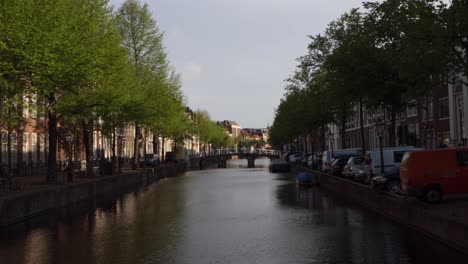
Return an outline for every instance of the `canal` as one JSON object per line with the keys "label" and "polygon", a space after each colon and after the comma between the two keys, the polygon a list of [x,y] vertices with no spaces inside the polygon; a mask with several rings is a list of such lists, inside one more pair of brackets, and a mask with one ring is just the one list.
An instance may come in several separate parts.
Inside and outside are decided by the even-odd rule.
{"label": "canal", "polygon": [[96,201],[36,218],[0,231],[0,264],[26,263],[30,264],[65,263],[274,263],[438,263],[466,263],[466,257],[438,242],[414,232],[344,200],[315,188],[299,188],[287,174],[272,174],[267,171],[268,160],[257,160],[257,169],[247,169],[247,162],[234,160],[229,163],[230,169],[219,169],[191,172],[182,177],[168,179],[134,192],[102,201]]}

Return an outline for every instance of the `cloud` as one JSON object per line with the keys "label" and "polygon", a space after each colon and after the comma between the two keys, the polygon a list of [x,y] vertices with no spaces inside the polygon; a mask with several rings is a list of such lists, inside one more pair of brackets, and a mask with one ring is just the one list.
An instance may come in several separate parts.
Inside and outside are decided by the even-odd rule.
{"label": "cloud", "polygon": [[202,69],[202,65],[201,64],[193,63],[189,63],[185,65],[184,70],[182,74],[183,81],[188,82],[201,80]]}

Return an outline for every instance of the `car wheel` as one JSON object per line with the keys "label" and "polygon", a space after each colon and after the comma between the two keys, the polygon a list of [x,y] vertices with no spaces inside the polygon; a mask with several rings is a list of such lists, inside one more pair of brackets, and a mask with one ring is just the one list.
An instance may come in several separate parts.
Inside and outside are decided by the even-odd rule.
{"label": "car wheel", "polygon": [[424,193],[424,200],[427,202],[432,203],[436,203],[442,200],[442,195],[441,191],[437,188],[429,188],[431,189],[427,189]]}
{"label": "car wheel", "polygon": [[401,189],[400,182],[395,180],[392,180],[388,182],[386,186],[387,191],[392,194],[396,194],[400,192]]}

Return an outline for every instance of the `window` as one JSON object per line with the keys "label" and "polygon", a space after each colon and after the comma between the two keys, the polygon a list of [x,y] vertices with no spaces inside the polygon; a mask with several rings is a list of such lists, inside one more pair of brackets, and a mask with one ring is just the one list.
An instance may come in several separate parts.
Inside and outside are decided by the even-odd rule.
{"label": "window", "polygon": [[24,162],[28,163],[29,161],[29,152],[28,145],[29,139],[28,134],[29,133],[25,132],[23,134],[23,148],[22,146],[23,154],[23,158]]}
{"label": "window", "polygon": [[438,144],[441,145],[448,145],[450,142],[450,132],[439,132],[438,134],[437,132],[438,140]]}
{"label": "window", "polygon": [[36,133],[32,133],[31,136],[31,147],[32,157],[32,161],[37,162],[37,135]]}
{"label": "window", "polygon": [[6,132],[2,132],[1,135],[1,151],[2,159],[5,164],[7,163],[7,149],[8,133]]}
{"label": "window", "polygon": [[47,146],[45,144],[45,136],[44,134],[40,134],[39,136],[40,152],[40,162],[45,162],[46,158],[46,148]]}
{"label": "window", "polygon": [[393,156],[394,154],[394,162],[397,163],[401,163],[404,155],[406,151],[394,151]]}
{"label": "window", "polygon": [[433,108],[432,110],[433,106],[432,101],[429,101],[426,105],[426,109],[424,111],[425,115],[423,119],[424,120],[432,120],[433,116]]}
{"label": "window", "polygon": [[460,166],[468,166],[468,151],[458,151],[456,154],[457,161]]}
{"label": "window", "polygon": [[407,116],[410,117],[415,116],[417,115],[417,111],[416,102],[413,100],[412,100],[408,102],[407,111]]}
{"label": "window", "polygon": [[444,98],[439,100],[439,119],[448,118],[449,116],[449,103],[448,98]]}

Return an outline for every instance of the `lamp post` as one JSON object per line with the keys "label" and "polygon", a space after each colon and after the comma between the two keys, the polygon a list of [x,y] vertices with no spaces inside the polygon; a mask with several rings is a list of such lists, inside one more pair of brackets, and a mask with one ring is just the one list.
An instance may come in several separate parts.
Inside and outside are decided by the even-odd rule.
{"label": "lamp post", "polygon": [[68,182],[72,182],[73,180],[73,168],[71,144],[72,142],[72,134],[69,132],[65,134],[65,138],[67,149],[68,162],[67,171],[67,178]]}
{"label": "lamp post", "polygon": [[380,155],[380,171],[383,176],[384,174],[384,165],[383,146],[383,135],[385,128],[385,122],[379,119],[379,120],[376,124],[376,128],[379,141]]}

